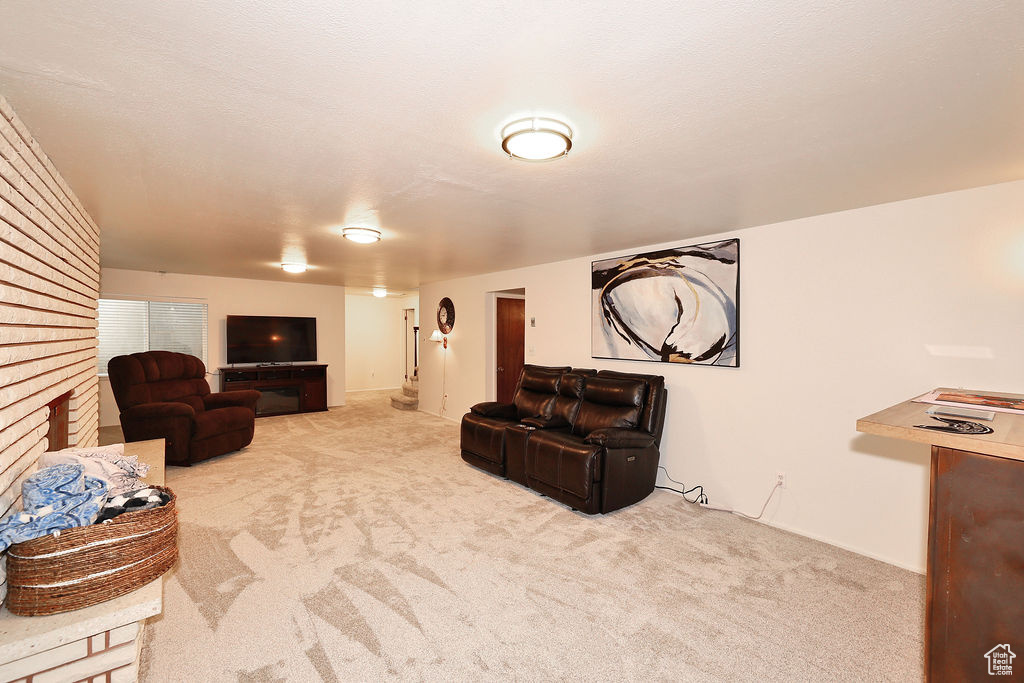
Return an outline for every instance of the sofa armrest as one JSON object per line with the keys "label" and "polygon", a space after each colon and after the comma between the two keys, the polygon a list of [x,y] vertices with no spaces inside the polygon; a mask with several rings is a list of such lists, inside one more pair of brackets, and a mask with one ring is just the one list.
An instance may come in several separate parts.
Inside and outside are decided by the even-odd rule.
{"label": "sofa armrest", "polygon": [[585,443],[601,445],[606,448],[645,448],[654,444],[655,440],[654,436],[640,430],[617,428],[604,428],[595,430],[584,439]]}
{"label": "sofa armrest", "polygon": [[175,417],[194,418],[195,412],[193,408],[186,403],[174,402],[156,402],[136,405],[122,411],[121,416],[122,420],[139,421]]}
{"label": "sofa armrest", "polygon": [[515,404],[506,404],[495,402],[483,402],[472,406],[470,410],[474,414],[486,417],[494,417],[510,419],[515,419],[517,415]]}
{"label": "sofa armrest", "polygon": [[535,429],[561,429],[570,427],[570,423],[560,416],[552,416],[548,417],[540,416],[534,416],[520,420],[522,424]]}
{"label": "sofa armrest", "polygon": [[228,407],[244,407],[249,409],[255,411],[255,407],[260,397],[260,392],[252,390],[236,390],[209,394],[202,397],[204,405],[207,410],[211,410]]}

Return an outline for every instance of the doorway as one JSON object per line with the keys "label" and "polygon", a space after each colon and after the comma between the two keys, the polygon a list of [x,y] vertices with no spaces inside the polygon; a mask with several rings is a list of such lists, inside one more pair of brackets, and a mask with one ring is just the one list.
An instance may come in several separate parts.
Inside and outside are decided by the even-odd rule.
{"label": "doorway", "polygon": [[511,404],[516,386],[524,365],[525,355],[525,297],[509,297],[498,295],[495,308],[496,372],[495,382],[496,390],[496,401]]}

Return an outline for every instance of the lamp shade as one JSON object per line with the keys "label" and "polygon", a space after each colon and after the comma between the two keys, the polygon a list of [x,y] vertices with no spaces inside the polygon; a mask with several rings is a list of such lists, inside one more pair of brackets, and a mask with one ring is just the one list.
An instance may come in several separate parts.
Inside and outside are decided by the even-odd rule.
{"label": "lamp shade", "polygon": [[435,342],[443,342],[443,337],[439,329],[435,329],[430,336],[428,340]]}

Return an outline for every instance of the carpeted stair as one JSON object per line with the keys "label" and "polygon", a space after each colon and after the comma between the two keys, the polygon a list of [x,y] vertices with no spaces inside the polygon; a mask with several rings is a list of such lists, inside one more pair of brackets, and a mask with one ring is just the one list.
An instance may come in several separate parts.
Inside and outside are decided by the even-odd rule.
{"label": "carpeted stair", "polygon": [[414,376],[403,383],[401,392],[393,392],[390,397],[392,407],[401,410],[408,410],[413,411],[418,410],[418,376]]}

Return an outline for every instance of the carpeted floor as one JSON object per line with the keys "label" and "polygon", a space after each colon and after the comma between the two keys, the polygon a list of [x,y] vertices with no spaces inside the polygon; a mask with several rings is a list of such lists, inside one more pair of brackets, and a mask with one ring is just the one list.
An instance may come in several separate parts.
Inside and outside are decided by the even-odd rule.
{"label": "carpeted floor", "polygon": [[423,413],[392,410],[385,392],[349,394],[347,406],[318,414],[259,419],[254,443],[247,449],[188,468],[169,468],[167,480],[179,497],[181,562],[166,579],[164,612],[146,626],[141,681],[588,680],[792,680],[905,681],[922,679],[923,577],[827,545],[718,512],[695,509],[673,494],[659,491],[638,505],[607,516],[586,517],[511,483],[471,468],[458,457],[458,425]]}

